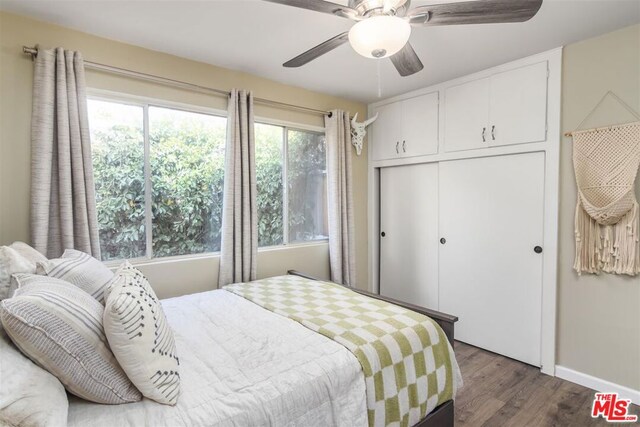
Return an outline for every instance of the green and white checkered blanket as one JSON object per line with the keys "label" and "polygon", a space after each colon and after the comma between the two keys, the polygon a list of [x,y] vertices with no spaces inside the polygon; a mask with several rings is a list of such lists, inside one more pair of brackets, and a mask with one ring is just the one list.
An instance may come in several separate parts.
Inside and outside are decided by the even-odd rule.
{"label": "green and white checkered blanket", "polygon": [[451,347],[445,334],[435,321],[423,315],[392,304],[359,294],[337,284],[306,279],[296,276],[288,275],[250,282],[233,284],[223,288],[228,291],[243,297],[273,312],[297,321],[306,327],[341,344],[353,353],[363,367],[366,387],[369,426],[412,426],[440,404],[454,398],[457,387],[461,384],[460,372]]}

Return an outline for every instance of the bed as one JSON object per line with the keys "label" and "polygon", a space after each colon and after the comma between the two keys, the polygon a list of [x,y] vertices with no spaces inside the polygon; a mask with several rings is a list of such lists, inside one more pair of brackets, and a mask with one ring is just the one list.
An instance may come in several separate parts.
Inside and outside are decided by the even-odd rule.
{"label": "bed", "polygon": [[[213,291],[164,300],[163,309],[174,331],[181,360],[182,393],[176,406],[161,405],[147,399],[135,403],[113,406],[96,404],[69,397],[68,426],[264,426],[369,426],[363,368],[355,356],[342,345],[290,319],[271,312],[244,298],[226,290]],[[453,425],[453,400],[449,400],[432,411],[416,425],[429,427]],[[453,342],[454,324],[457,318],[392,300],[396,304],[429,316],[439,324],[449,340]],[[292,270],[291,275],[314,279]],[[382,297],[357,291],[377,299]]]}

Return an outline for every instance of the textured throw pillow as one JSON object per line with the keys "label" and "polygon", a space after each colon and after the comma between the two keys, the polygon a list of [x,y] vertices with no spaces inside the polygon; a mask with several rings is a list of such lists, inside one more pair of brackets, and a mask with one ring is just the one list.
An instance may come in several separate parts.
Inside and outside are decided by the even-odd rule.
{"label": "textured throw pillow", "polygon": [[50,277],[27,274],[18,274],[13,276],[19,286],[12,298],[6,299],[0,303],[0,320],[5,330],[19,349],[36,363],[58,378],[68,391],[86,400],[107,404],[118,404],[141,400],[140,393],[129,380],[118,364],[110,350],[102,326],[103,306],[88,294],[70,283]]}
{"label": "textured throw pillow", "polygon": [[16,251],[21,255],[35,265],[38,262],[44,262],[48,259],[42,254],[32,247],[24,242],[16,241],[9,246]]}
{"label": "textured throw pillow", "polygon": [[0,247],[0,301],[11,296],[15,289],[11,285],[11,275],[18,273],[36,273],[36,263],[39,262],[47,261],[46,257],[25,243],[21,242],[15,242],[9,246],[4,246]]}
{"label": "textured throw pillow", "polygon": [[106,304],[103,321],[106,335],[112,350],[123,369],[131,380],[144,396],[160,403],[172,405],[176,404],[180,389],[179,360],[176,350],[173,333],[166,319],[159,301],[144,275],[126,261],[116,272],[113,281],[105,292]]}
{"label": "textured throw pillow", "polygon": [[0,249],[0,301],[10,297],[15,289],[11,283],[11,276],[16,273],[35,273],[36,265],[25,258],[12,248],[8,246],[2,246]]}
{"label": "textured throw pillow", "polygon": [[45,275],[66,281],[75,285],[92,296],[99,301],[104,304],[104,300],[103,293],[109,281],[114,277],[113,272],[100,261],[83,252],[72,249],[66,249],[61,258],[53,259],[43,262],[37,263],[37,274]]}
{"label": "textured throw pillow", "polygon": [[11,342],[1,326],[0,328],[0,425],[31,427],[50,426],[67,426],[68,403],[66,391],[58,379],[48,372],[35,364],[21,353]]}

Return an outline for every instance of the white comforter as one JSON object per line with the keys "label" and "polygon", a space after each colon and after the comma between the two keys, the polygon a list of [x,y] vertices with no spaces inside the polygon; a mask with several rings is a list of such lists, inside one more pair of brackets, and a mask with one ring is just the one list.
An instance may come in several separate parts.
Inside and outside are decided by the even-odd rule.
{"label": "white comforter", "polygon": [[114,406],[89,403],[76,398],[70,398],[68,421],[70,426],[274,426],[368,426],[364,377],[356,358],[343,346],[290,320],[268,311],[240,297],[223,290],[170,299],[163,301],[165,313],[175,333],[181,365],[182,393],[175,407],[158,404],[148,399],[135,403]]}

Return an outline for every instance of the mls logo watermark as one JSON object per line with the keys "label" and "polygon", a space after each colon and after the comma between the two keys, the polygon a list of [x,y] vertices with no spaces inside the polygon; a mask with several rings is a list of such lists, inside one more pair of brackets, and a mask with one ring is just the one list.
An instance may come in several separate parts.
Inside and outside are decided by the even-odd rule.
{"label": "mls logo watermark", "polygon": [[628,414],[629,406],[632,400],[618,398],[618,393],[596,393],[593,403],[591,416],[594,418],[603,417],[608,422],[636,422],[638,418],[637,415]]}

